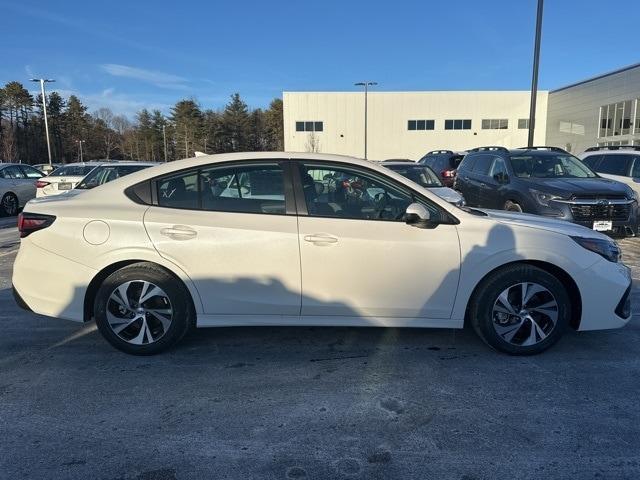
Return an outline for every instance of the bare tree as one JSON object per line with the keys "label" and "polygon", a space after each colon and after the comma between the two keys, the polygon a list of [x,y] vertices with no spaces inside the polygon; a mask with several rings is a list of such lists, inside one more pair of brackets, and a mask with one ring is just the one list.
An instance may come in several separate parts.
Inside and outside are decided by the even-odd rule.
{"label": "bare tree", "polygon": [[307,140],[306,147],[306,151],[312,153],[319,153],[320,151],[320,141],[319,137],[314,133],[316,132],[311,132],[308,137]]}

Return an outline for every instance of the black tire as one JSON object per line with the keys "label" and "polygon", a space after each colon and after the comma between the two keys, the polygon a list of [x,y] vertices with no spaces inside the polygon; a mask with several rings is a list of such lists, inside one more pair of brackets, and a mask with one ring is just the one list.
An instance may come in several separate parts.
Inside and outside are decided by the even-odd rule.
{"label": "black tire", "polygon": [[[195,314],[190,294],[182,281],[161,267],[151,263],[141,262],[121,268],[107,277],[98,290],[95,298],[94,309],[94,315],[98,329],[105,339],[114,347],[128,354],[141,355],[151,355],[159,353],[171,347],[181,340],[195,323]],[[110,325],[107,315],[107,308],[113,308],[113,302],[109,303],[110,298],[115,289],[127,282],[134,282],[134,288],[137,281],[148,282],[160,288],[166,296],[172,311],[170,324],[168,328],[160,328],[162,334],[157,340],[143,344],[132,344],[120,337]],[[145,314],[145,322],[148,317],[150,326],[155,319]],[[143,339],[151,337],[151,328],[148,334],[142,334]],[[136,328],[135,323],[131,328]]]}
{"label": "black tire", "polygon": [[9,192],[4,195],[0,201],[0,213],[4,216],[13,216],[17,215],[19,208],[19,203],[17,198],[15,194]]}
{"label": "black tire", "polygon": [[507,211],[522,213],[523,211],[522,207],[516,202],[511,200],[507,200],[504,205],[503,209]]}
{"label": "black tire", "polygon": [[[562,282],[553,275],[546,271],[537,267],[525,264],[516,264],[499,269],[483,280],[474,293],[470,302],[469,319],[475,330],[482,340],[489,345],[499,351],[513,355],[532,355],[540,353],[554,345],[561,337],[569,324],[569,320],[571,316],[571,302],[568,294]],[[513,286],[525,282],[529,282],[537,284],[548,290],[553,296],[557,305],[557,319],[555,325],[547,333],[547,337],[532,345],[515,345],[499,335],[494,326],[494,306],[502,292]],[[531,333],[525,322],[521,331],[516,335]],[[531,330],[533,325],[529,322]]]}

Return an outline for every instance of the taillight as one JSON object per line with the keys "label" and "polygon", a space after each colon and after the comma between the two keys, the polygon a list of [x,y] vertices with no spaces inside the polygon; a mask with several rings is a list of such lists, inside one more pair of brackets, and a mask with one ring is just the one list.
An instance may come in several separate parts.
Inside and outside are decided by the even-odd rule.
{"label": "taillight", "polygon": [[36,231],[46,228],[52,224],[56,217],[51,215],[38,214],[26,212],[19,213],[17,226],[21,239]]}
{"label": "taillight", "polygon": [[444,178],[454,178],[456,175],[456,170],[445,170],[441,172],[441,176]]}
{"label": "taillight", "polygon": [[36,189],[37,188],[42,188],[48,185],[50,185],[50,182],[47,182],[39,180],[35,182]]}

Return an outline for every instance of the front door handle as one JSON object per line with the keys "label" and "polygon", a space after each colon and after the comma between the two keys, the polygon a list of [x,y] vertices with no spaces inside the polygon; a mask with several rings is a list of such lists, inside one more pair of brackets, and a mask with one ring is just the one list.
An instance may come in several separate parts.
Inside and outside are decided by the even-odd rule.
{"label": "front door handle", "polygon": [[166,228],[161,229],[160,232],[163,235],[175,240],[188,240],[197,237],[197,232],[193,229],[187,226],[179,225],[174,225],[174,226]]}
{"label": "front door handle", "polygon": [[322,233],[315,233],[317,234],[305,235],[304,240],[318,246],[323,246],[336,243],[338,242],[338,238],[328,234]]}

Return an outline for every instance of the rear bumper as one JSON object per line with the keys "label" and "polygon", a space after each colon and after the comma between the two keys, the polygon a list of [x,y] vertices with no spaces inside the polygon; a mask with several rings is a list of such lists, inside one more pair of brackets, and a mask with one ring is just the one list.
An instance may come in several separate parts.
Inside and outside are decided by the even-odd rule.
{"label": "rear bumper", "polygon": [[90,268],[34,245],[28,238],[22,240],[21,246],[15,261],[12,280],[13,284],[14,297],[18,305],[38,314],[80,322],[84,321],[84,299],[88,284],[97,272]]}

